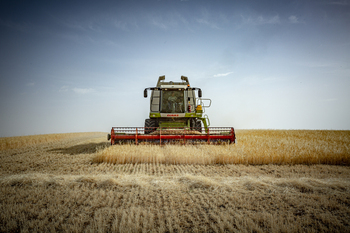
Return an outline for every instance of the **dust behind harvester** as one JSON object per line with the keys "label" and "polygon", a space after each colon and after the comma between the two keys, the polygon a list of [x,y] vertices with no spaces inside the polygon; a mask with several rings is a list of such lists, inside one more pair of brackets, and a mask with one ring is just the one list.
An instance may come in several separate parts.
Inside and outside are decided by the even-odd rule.
{"label": "dust behind harvester", "polygon": [[194,143],[202,142],[213,143],[220,143],[224,142],[235,143],[235,135],[234,128],[230,127],[210,127],[210,122],[208,117],[205,113],[205,109],[211,106],[211,100],[206,98],[202,98],[202,92],[200,88],[195,87],[191,87],[187,77],[181,76],[181,82],[165,82],[165,76],[160,76],[157,83],[156,87],[149,87],[144,90],[144,97],[147,98],[149,90],[151,92],[150,101],[150,109],[149,118],[145,120],[144,127],[112,127],[111,134],[108,134],[108,140],[111,140],[111,145],[127,142],[132,142],[137,144],[143,142],[170,143],[179,141],[185,143],[189,142]]}

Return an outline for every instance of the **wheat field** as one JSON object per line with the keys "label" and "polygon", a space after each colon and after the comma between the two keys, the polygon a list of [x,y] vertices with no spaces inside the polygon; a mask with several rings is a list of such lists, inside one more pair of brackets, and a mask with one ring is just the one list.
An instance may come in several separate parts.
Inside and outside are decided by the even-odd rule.
{"label": "wheat field", "polygon": [[49,143],[58,141],[64,139],[78,137],[86,134],[84,133],[68,133],[64,134],[50,134],[34,135],[15,137],[6,137],[0,138],[0,150],[13,149],[34,145],[39,145],[45,143]]}
{"label": "wheat field", "polygon": [[[350,202],[349,131],[238,130],[237,135],[237,143],[232,145],[174,145],[164,146],[146,145],[134,146],[130,145],[110,146],[106,139],[106,133],[86,133],[52,136],[50,141],[46,141],[50,134],[40,141],[40,136],[29,136],[15,146],[3,145],[4,140],[0,140],[0,232],[317,232],[350,232]],[[12,141],[17,144],[16,138],[5,138],[7,142]]]}

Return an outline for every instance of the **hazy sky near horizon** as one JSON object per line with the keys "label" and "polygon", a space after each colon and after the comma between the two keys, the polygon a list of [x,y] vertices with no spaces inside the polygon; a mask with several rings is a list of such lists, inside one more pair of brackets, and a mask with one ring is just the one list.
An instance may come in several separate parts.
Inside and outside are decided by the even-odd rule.
{"label": "hazy sky near horizon", "polygon": [[143,88],[155,86],[159,75],[166,75],[166,80],[178,81],[181,75],[188,76],[191,85],[202,88],[203,96],[212,99],[212,107],[206,110],[212,126],[229,126],[238,129],[331,129],[350,130],[350,0],[306,0],[292,1],[270,0],[227,1],[217,0],[75,1],[15,1],[0,0],[0,137],[52,133],[99,131],[108,132],[112,126],[143,126],[149,112],[149,98],[143,98]]}

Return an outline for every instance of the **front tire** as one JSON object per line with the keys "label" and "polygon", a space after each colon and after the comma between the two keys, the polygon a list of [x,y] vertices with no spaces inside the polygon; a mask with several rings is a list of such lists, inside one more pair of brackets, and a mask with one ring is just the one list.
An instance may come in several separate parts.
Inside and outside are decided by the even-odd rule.
{"label": "front tire", "polygon": [[144,132],[145,134],[149,134],[155,131],[156,129],[156,124],[155,120],[151,119],[145,119],[145,127]]}
{"label": "front tire", "polygon": [[195,124],[196,126],[195,125],[195,130],[200,132],[201,134],[202,132],[202,128],[201,121],[197,120]]}

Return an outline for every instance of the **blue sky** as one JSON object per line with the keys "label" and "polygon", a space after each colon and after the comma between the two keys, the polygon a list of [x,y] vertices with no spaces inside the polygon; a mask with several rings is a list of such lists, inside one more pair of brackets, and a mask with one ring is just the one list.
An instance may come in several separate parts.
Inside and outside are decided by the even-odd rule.
{"label": "blue sky", "polygon": [[240,129],[350,129],[350,0],[257,1],[181,0],[105,1],[11,1],[1,0],[0,8],[0,137],[52,133],[99,131],[108,132],[112,126],[142,126],[149,113],[149,98],[143,99],[143,88],[156,85],[158,76],[165,75],[167,80],[178,81],[181,75],[188,76],[192,86],[203,88],[203,96],[213,100],[212,107],[206,110],[212,126],[228,126]]}

